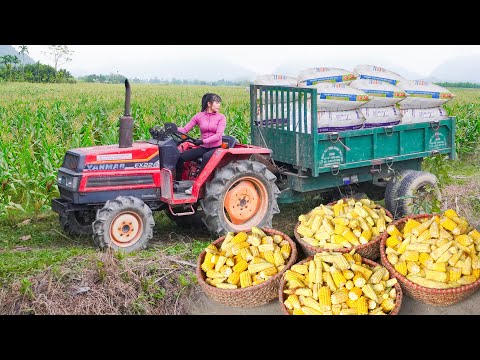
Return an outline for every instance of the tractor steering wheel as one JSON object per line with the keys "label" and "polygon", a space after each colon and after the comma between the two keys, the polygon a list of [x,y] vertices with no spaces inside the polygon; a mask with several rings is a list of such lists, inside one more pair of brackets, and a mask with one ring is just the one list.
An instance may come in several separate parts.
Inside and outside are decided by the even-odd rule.
{"label": "tractor steering wheel", "polygon": [[170,135],[173,135],[182,143],[186,141],[193,143],[197,140],[189,136],[178,131],[178,129],[177,125],[173,123],[168,122],[164,124],[165,132]]}

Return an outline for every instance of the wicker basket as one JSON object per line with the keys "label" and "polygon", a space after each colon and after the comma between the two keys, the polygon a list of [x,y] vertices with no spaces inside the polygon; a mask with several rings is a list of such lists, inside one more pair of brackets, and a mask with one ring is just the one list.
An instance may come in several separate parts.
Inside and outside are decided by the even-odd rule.
{"label": "wicker basket", "polygon": [[[343,253],[349,252],[353,249],[363,257],[372,260],[376,260],[380,255],[380,241],[383,234],[380,234],[374,237],[368,243],[352,247],[353,248],[331,249],[325,249],[321,247],[316,247],[309,244],[303,240],[301,236],[297,231],[297,227],[302,223],[298,221],[294,229],[294,235],[298,243],[305,254],[307,256],[313,255],[318,252],[333,251]],[[393,219],[392,214],[388,210],[384,208],[386,215]],[[326,205],[331,206],[337,202],[332,202]],[[382,206],[377,205],[376,208],[380,208]]]}
{"label": "wicker basket", "polygon": [[[381,261],[384,266],[396,277],[400,284],[406,295],[418,301],[435,306],[447,306],[457,303],[474,293],[480,286],[480,279],[472,283],[455,288],[441,289],[428,288],[417,284],[411,281],[398,272],[387,259],[385,249],[386,245],[387,233],[384,233],[381,239],[380,245]],[[410,218],[414,219],[429,218],[435,215],[429,214],[421,214],[417,215],[413,215],[402,218],[392,223],[401,231],[404,225]]]}
{"label": "wicker basket", "polygon": [[[237,307],[253,307],[265,304],[277,298],[278,294],[278,290],[282,276],[295,262],[297,258],[297,251],[295,242],[287,235],[277,230],[268,228],[261,228],[268,235],[280,235],[290,243],[291,249],[291,253],[288,261],[280,272],[260,284],[246,288],[232,289],[223,289],[212,286],[205,282],[206,276],[205,272],[201,269],[206,253],[204,250],[198,257],[196,273],[198,282],[205,293],[211,298],[225,305]],[[225,235],[212,242],[215,246],[219,247],[225,238]],[[247,233],[252,230],[246,230]]]}
{"label": "wicker basket", "polygon": [[[402,300],[403,296],[402,289],[398,282],[393,286],[396,290],[395,307],[390,311],[389,315],[397,315],[399,312],[402,304]],[[279,288],[279,292],[278,296],[281,308],[283,313],[287,315],[292,315],[288,311],[283,302],[286,300],[286,295],[284,292],[286,286],[286,282],[283,275],[281,281]],[[379,264],[363,257],[361,262],[374,267],[381,264]],[[307,258],[303,260],[298,263],[300,265],[305,263],[313,259],[315,257],[312,255]],[[394,277],[393,273],[389,269],[390,277]]]}

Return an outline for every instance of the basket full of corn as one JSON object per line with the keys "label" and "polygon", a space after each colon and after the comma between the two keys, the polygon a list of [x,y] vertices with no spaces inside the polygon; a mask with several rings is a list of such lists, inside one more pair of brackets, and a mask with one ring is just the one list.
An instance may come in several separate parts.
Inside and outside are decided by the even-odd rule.
{"label": "basket full of corn", "polygon": [[251,227],[252,229],[236,233],[230,232],[214,241],[198,256],[196,273],[198,282],[205,293],[214,300],[226,305],[238,307],[253,307],[268,303],[278,297],[278,290],[282,275],[297,260],[297,251],[295,242],[287,235],[275,229]]}
{"label": "basket full of corn", "polygon": [[382,264],[390,270],[398,280],[404,291],[409,297],[425,303],[437,306],[446,306],[459,302],[475,292],[480,287],[480,232],[472,227],[464,217],[460,217],[453,209],[449,209],[442,214],[424,214],[407,216],[396,221],[387,227],[387,232],[382,236],[380,248]]}
{"label": "basket full of corn", "polygon": [[402,290],[397,281],[385,267],[371,260],[362,257],[353,250],[349,253],[329,252],[323,252],[317,253],[294,265],[284,274],[279,290],[279,301],[284,314],[301,315],[387,315],[385,314],[396,315],[400,311],[402,300]]}
{"label": "basket full of corn", "polygon": [[316,207],[307,214],[300,215],[294,231],[295,238],[307,256],[324,251],[333,251],[343,253],[348,253],[353,249],[363,257],[372,260],[377,259],[380,255],[379,247],[381,236],[386,230],[386,226],[394,220],[390,212],[369,199],[356,200],[351,197]]}

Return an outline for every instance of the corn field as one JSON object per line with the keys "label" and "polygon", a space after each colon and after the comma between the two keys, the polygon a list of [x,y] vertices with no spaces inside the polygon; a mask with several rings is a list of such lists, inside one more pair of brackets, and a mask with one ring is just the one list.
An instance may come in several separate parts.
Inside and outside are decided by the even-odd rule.
{"label": "corn field", "polygon": [[[123,115],[124,107],[125,88],[123,84],[54,84],[0,83],[0,216],[16,213],[36,213],[49,209],[51,198],[59,195],[56,186],[56,173],[67,149],[99,145],[114,144],[118,142],[118,118]],[[155,125],[161,125],[165,122],[172,122],[183,126],[196,112],[200,111],[202,94],[213,91],[223,98],[221,111],[227,118],[226,134],[235,136],[241,143],[248,143],[250,139],[249,116],[249,94],[244,87],[228,87],[134,84],[132,88],[131,114],[135,122],[133,137],[135,141],[149,138],[149,129]],[[452,89],[457,96],[445,107],[450,115],[457,116],[457,144],[459,154],[472,152],[480,132],[480,90]],[[199,136],[197,127],[192,136]]]}

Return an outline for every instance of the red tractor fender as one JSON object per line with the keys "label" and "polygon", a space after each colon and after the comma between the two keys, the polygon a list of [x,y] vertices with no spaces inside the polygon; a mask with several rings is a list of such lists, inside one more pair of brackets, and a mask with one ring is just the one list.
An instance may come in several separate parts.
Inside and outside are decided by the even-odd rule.
{"label": "red tractor fender", "polygon": [[249,159],[251,155],[255,154],[270,155],[273,150],[252,145],[242,144],[238,144],[233,148],[226,149],[222,148],[218,148],[214,153],[202,171],[197,178],[192,188],[192,196],[197,197],[195,198],[203,197],[204,193],[204,184],[211,179],[215,170],[224,166],[232,161]]}

